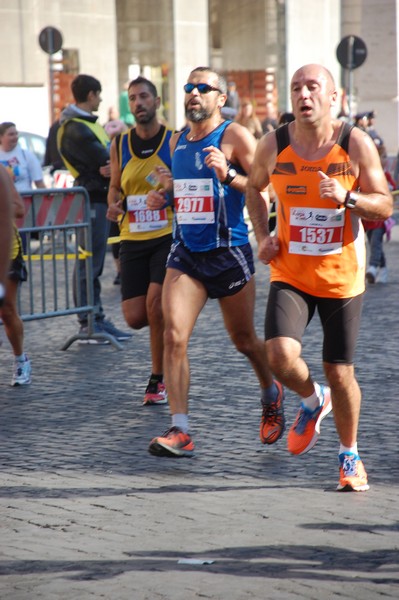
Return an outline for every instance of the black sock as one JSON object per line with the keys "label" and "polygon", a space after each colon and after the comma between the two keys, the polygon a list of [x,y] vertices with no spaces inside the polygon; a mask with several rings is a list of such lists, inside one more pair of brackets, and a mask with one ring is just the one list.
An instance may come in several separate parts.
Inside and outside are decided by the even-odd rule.
{"label": "black sock", "polygon": [[162,383],[163,381],[163,374],[154,374],[152,373],[149,381],[151,382],[149,383]]}

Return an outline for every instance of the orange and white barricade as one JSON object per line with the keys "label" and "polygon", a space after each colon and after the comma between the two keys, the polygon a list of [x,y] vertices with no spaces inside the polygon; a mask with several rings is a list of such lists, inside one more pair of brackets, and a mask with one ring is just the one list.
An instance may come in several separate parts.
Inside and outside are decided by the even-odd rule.
{"label": "orange and white barricade", "polygon": [[[21,194],[25,205],[25,216],[17,220],[17,226],[23,238],[24,256],[28,273],[27,285],[20,286],[19,299],[19,310],[22,320],[27,321],[83,313],[88,314],[88,334],[79,333],[69,338],[61,349],[66,350],[75,340],[98,337],[106,339],[116,348],[121,349],[120,343],[112,336],[106,333],[94,333],[93,326],[96,308],[93,304],[92,252],[91,247],[91,212],[88,192],[83,187],[30,190]],[[72,281],[75,267],[78,274],[80,269],[85,269],[85,277],[87,284],[87,304],[82,306],[79,296],[79,286],[76,286],[77,297],[75,306]],[[84,237],[84,249],[79,246],[77,232],[83,229]]]}

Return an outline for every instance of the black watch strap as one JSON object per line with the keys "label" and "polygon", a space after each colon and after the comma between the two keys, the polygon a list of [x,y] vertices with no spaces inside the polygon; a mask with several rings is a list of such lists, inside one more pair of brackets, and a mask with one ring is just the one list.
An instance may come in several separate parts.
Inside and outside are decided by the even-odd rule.
{"label": "black watch strap", "polygon": [[224,185],[230,185],[236,176],[237,175],[237,171],[233,168],[230,166],[229,165],[227,172],[226,177],[221,183]]}

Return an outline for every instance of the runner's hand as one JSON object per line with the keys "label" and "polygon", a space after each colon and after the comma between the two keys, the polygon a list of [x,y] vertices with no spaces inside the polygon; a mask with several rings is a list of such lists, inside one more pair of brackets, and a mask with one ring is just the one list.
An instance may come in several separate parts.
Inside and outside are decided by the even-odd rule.
{"label": "runner's hand", "polygon": [[279,245],[278,238],[275,236],[268,235],[259,242],[258,249],[258,256],[260,261],[265,264],[269,264],[278,253],[279,251]]}
{"label": "runner's hand", "polygon": [[337,180],[333,178],[329,178],[324,172],[318,171],[320,179],[319,188],[320,197],[323,198],[330,199],[339,205],[343,205],[345,201],[347,190],[341,186],[341,185]]}
{"label": "runner's hand", "polygon": [[167,202],[167,194],[166,190],[162,189],[160,190],[152,190],[148,193],[147,198],[147,205],[148,209],[153,210],[159,210],[165,207],[165,205]]}
{"label": "runner's hand", "polygon": [[118,222],[120,216],[124,214],[124,210],[122,206],[122,200],[119,200],[119,201],[108,206],[107,212],[106,216],[108,220],[115,222]]}

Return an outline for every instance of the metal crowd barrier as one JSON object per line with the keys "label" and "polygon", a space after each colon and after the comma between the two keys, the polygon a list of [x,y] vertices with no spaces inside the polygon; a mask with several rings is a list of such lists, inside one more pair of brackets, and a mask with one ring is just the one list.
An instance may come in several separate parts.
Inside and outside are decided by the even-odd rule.
{"label": "metal crowd barrier", "polygon": [[[94,320],[96,308],[93,304],[92,254],[91,247],[91,209],[87,192],[82,186],[65,189],[38,189],[21,194],[25,205],[25,215],[16,222],[23,241],[24,256],[28,273],[28,281],[20,287],[18,301],[19,313],[23,321],[29,321],[47,318],[88,313],[88,333],[78,333],[70,337],[60,349],[65,350],[76,340],[98,339],[107,340],[116,348],[121,349],[121,344],[107,332],[94,333]],[[73,298],[73,282],[75,264],[77,277],[81,269],[85,269],[87,304],[83,305],[80,298],[80,288],[76,285],[76,307]],[[78,234],[82,230],[84,235],[84,249],[79,246]]]}

